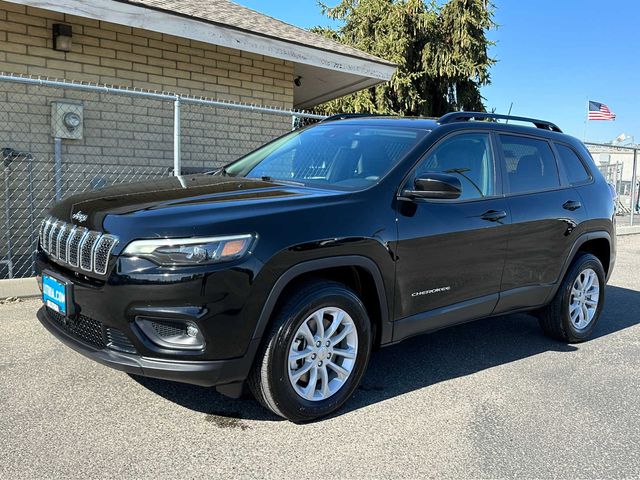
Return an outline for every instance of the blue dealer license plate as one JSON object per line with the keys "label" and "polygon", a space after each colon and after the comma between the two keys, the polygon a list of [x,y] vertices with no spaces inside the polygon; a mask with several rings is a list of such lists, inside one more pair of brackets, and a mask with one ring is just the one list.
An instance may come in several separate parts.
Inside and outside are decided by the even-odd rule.
{"label": "blue dealer license plate", "polygon": [[43,301],[47,307],[63,315],[68,315],[68,289],[66,284],[44,273],[43,274]]}

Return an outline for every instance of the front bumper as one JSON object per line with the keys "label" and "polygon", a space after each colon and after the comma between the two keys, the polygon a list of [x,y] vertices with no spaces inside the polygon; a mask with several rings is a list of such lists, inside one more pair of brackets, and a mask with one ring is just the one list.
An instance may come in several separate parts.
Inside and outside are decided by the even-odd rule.
{"label": "front bumper", "polygon": [[[198,271],[142,272],[124,268],[121,261],[113,266],[108,277],[104,280],[89,278],[78,272],[53,263],[40,251],[36,263],[39,283],[43,271],[73,284],[68,298],[70,314],[68,318],[43,306],[36,316],[47,330],[66,345],[87,357],[112,368],[133,374],[203,386],[216,386],[219,391],[229,396],[237,396],[250,370],[261,339],[253,338],[257,320],[263,301],[252,283],[262,264],[252,258],[242,263]],[[136,324],[136,318],[189,323],[197,326],[204,339],[204,348],[200,350],[171,349],[154,343]]]}
{"label": "front bumper", "polygon": [[[269,290],[270,283],[262,281],[258,286],[256,278],[263,265],[253,257],[237,264],[206,267],[198,269],[180,269],[151,272],[140,272],[126,266],[126,262],[119,260],[112,268],[106,280],[99,280],[87,277],[81,272],[65,268],[50,261],[43,253],[39,252],[36,258],[36,266],[39,282],[44,271],[64,282],[72,284],[69,302],[70,317],[78,315],[93,319],[107,328],[116,329],[124,335],[142,357],[173,361],[215,361],[240,358],[250,354],[250,344],[255,338],[256,325]],[[204,341],[204,348],[199,350],[172,348],[151,340],[136,323],[136,319],[151,319],[167,322],[175,322],[195,325],[199,330]]]}
{"label": "front bumper", "polygon": [[209,361],[186,361],[152,358],[105,349],[94,348],[70,335],[57,325],[47,311],[46,307],[42,307],[37,314],[38,319],[47,330],[59,340],[82,355],[102,364],[124,372],[155,378],[180,382],[208,387],[232,384],[244,381],[251,367],[252,360],[259,344],[259,340],[252,341],[245,356],[233,359]]}

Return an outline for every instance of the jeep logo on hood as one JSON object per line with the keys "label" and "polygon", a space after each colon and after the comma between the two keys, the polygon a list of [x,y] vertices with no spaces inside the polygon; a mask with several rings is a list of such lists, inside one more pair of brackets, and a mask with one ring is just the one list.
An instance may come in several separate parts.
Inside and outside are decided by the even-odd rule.
{"label": "jeep logo on hood", "polygon": [[78,221],[79,222],[84,222],[87,220],[88,216],[88,215],[83,213],[82,211],[79,211],[74,214],[73,214],[71,218]]}

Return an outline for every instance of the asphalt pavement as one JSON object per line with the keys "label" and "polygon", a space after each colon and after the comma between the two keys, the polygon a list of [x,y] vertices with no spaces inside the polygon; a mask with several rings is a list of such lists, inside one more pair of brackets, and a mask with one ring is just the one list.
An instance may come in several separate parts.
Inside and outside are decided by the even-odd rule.
{"label": "asphalt pavement", "polygon": [[35,319],[38,299],[0,304],[0,479],[33,478],[214,478],[218,477],[301,478],[640,478],[640,235],[618,238],[618,263],[607,290],[607,303],[593,340],[579,345],[566,345],[543,337],[534,318],[523,314],[487,319],[416,338],[374,353],[362,386],[338,414],[313,424],[296,425],[273,416],[251,399],[230,400],[209,389],[149,379],[137,379],[90,361],[56,341]]}

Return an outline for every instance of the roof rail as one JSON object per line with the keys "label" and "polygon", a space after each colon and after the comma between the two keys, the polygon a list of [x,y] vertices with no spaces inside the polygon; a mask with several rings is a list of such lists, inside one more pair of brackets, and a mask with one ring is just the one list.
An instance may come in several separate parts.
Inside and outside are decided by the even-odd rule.
{"label": "roof rail", "polygon": [[320,121],[323,122],[332,121],[363,117],[372,117],[383,116],[379,114],[363,113],[342,113],[340,114],[335,114],[327,117]]}
{"label": "roof rail", "polygon": [[479,120],[488,120],[493,121],[501,119],[525,122],[529,122],[533,124],[538,128],[552,131],[562,133],[562,130],[555,124],[547,121],[525,117],[507,115],[491,113],[475,112],[450,112],[439,118],[438,123],[441,124],[446,124],[460,121]]}

